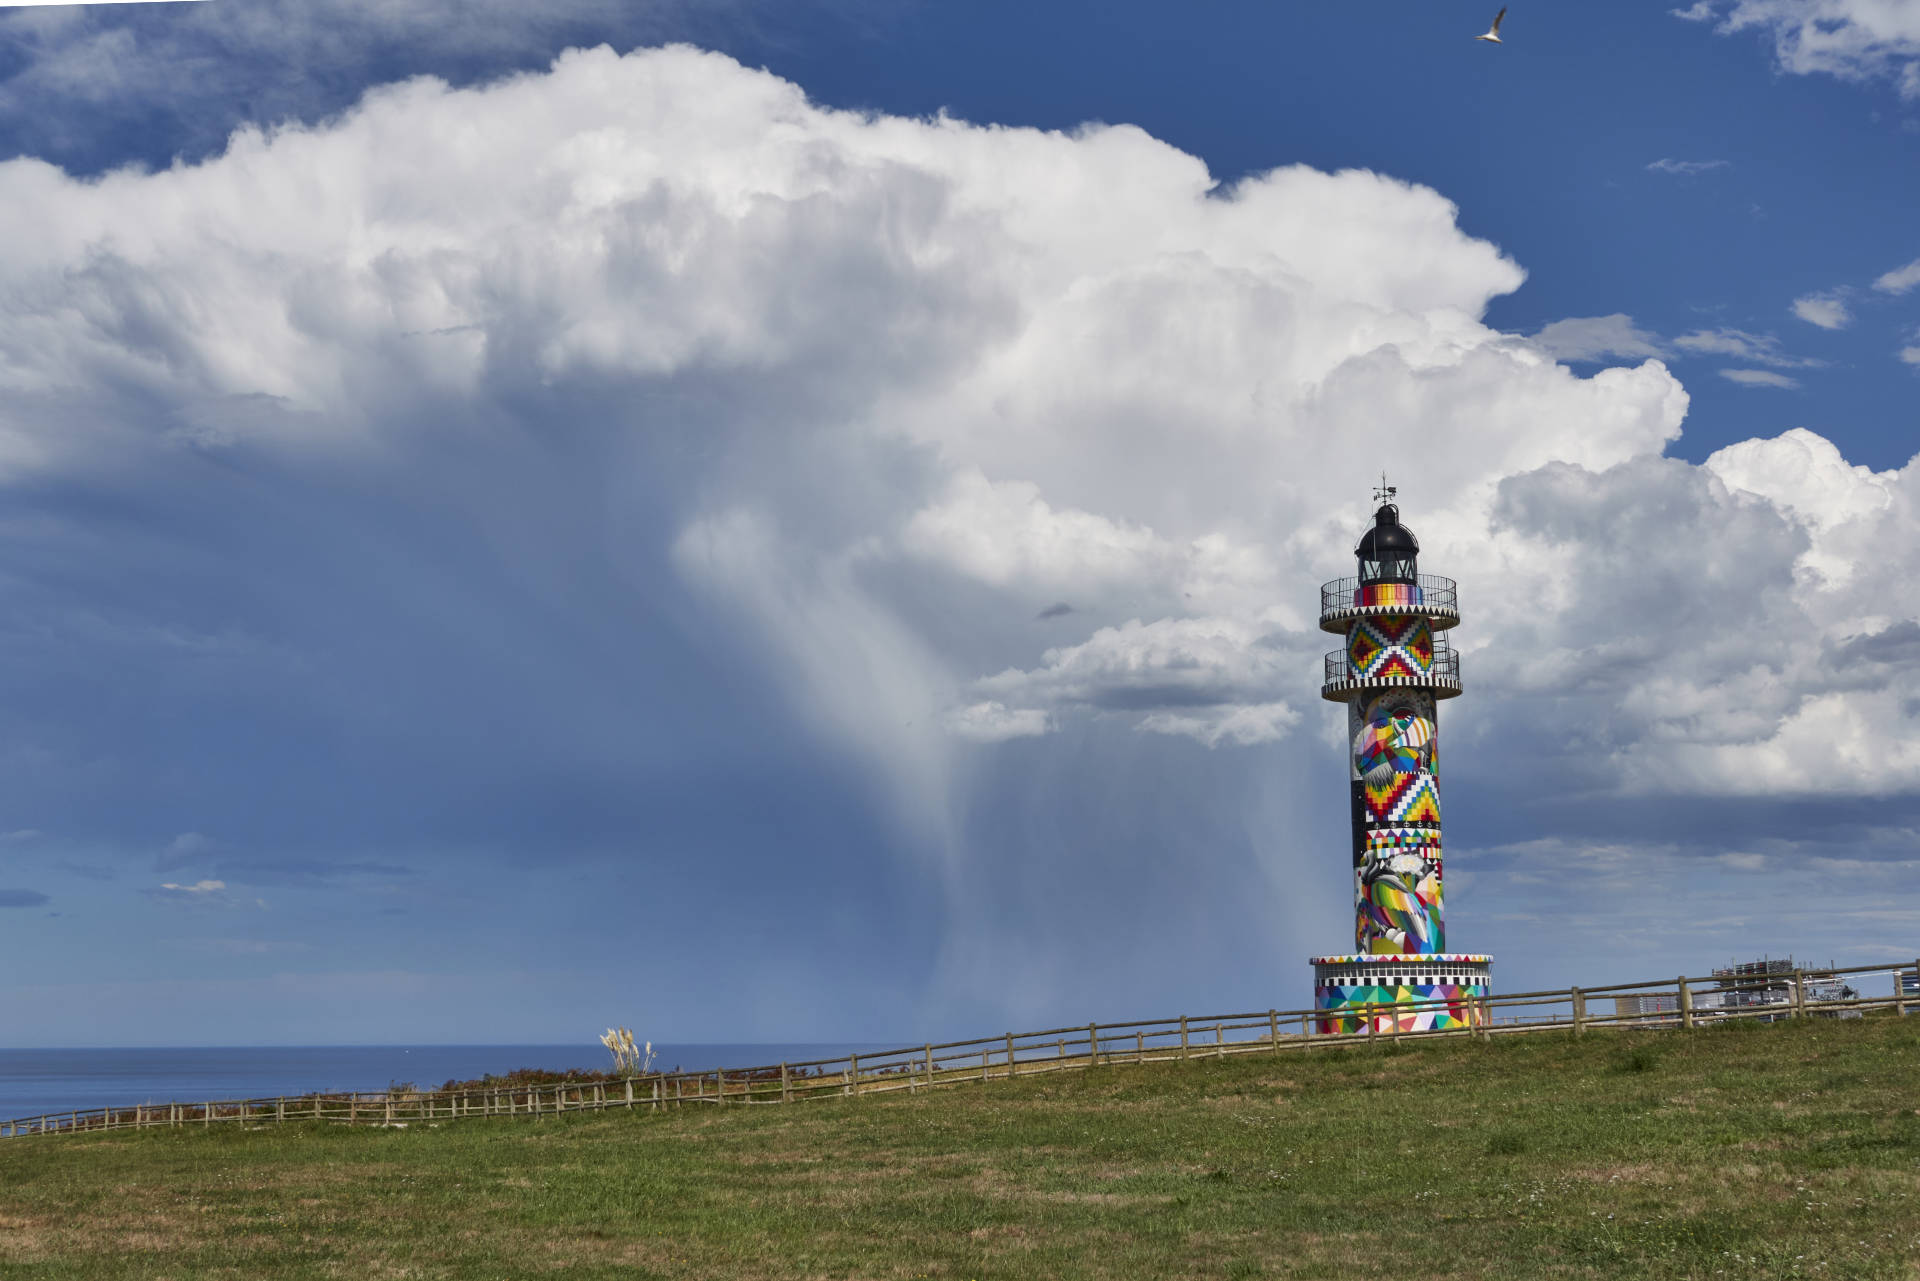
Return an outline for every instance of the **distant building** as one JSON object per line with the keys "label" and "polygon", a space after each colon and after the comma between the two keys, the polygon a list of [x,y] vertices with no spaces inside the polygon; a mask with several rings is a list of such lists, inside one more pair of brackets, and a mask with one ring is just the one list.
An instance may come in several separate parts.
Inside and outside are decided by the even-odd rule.
{"label": "distant building", "polygon": [[1668,1016],[1677,1014],[1679,1007],[1678,993],[1651,993],[1613,997],[1616,1015],[1623,1018],[1643,1019],[1648,1022],[1665,1022]]}
{"label": "distant building", "polygon": [[[1715,986],[1693,998],[1696,1010],[1748,1011],[1758,1007],[1783,1006],[1780,1014],[1759,1016],[1768,1019],[1786,1016],[1786,1008],[1793,1004],[1793,976],[1798,967],[1792,957],[1745,962],[1714,970]],[[1811,1003],[1856,999],[1860,993],[1833,973],[1808,969],[1801,972],[1805,999]],[[1859,1011],[1820,1011],[1824,1017],[1859,1017]]]}

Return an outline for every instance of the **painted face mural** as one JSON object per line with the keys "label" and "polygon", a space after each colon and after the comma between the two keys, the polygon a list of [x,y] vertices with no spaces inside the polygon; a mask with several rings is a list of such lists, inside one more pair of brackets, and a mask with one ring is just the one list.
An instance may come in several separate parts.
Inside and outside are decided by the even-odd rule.
{"label": "painted face mural", "polygon": [[1432,695],[1420,690],[1389,690],[1368,701],[1359,715],[1352,742],[1354,778],[1382,785],[1395,776],[1431,772],[1436,729]]}
{"label": "painted face mural", "polygon": [[1441,869],[1437,848],[1397,851],[1369,861],[1359,872],[1356,952],[1375,955],[1416,955],[1445,951]]}

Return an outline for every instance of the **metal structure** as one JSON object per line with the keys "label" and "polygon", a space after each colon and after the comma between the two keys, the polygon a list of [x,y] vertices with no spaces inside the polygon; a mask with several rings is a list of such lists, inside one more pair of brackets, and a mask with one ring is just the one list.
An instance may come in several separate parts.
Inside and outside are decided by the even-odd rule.
{"label": "metal structure", "polygon": [[1418,572],[1418,539],[1400,522],[1394,489],[1382,483],[1372,526],[1355,546],[1358,574],[1321,587],[1320,627],[1345,639],[1325,660],[1321,696],[1347,706],[1356,920],[1353,952],[1312,958],[1320,1033],[1334,1034],[1367,1030],[1418,1031],[1473,1025],[1489,989],[1491,957],[1447,951],[1444,921],[1437,708],[1440,701],[1461,694],[1459,665],[1444,633],[1460,621],[1455,581]]}
{"label": "metal structure", "polygon": [[1773,1006],[1776,1012],[1763,1017],[1783,1017],[1796,1000],[1824,1003],[1844,1002],[1860,995],[1838,976],[1830,961],[1826,970],[1801,967],[1791,956],[1738,963],[1713,970],[1714,988],[1699,994],[1698,1007],[1748,1011]]}

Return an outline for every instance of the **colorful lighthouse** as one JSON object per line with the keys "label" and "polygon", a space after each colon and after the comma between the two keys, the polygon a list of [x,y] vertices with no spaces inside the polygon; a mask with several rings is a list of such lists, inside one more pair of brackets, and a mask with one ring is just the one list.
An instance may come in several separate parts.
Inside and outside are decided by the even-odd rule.
{"label": "colorful lighthouse", "polygon": [[1320,627],[1346,640],[1325,658],[1322,697],[1347,706],[1356,919],[1352,953],[1312,957],[1321,1033],[1364,1031],[1370,1017],[1378,1030],[1421,1030],[1473,1025],[1482,1017],[1479,1001],[1489,990],[1491,957],[1447,951],[1443,904],[1443,864],[1438,755],[1438,704],[1461,693],[1457,658],[1445,634],[1459,622],[1455,581],[1417,572],[1418,540],[1400,521],[1393,488],[1382,485],[1373,524],[1356,546],[1359,575],[1326,583],[1321,590]]}

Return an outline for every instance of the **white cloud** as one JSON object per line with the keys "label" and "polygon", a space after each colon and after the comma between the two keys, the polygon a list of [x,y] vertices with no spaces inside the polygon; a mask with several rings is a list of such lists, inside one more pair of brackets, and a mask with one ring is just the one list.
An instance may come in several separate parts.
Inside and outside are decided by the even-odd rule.
{"label": "white cloud", "polygon": [[1879,519],[1893,509],[1898,473],[1875,473],[1870,468],[1848,464],[1833,443],[1807,429],[1793,429],[1775,438],[1746,440],[1720,449],[1702,465],[1733,489],[1765,498],[1784,512],[1824,533],[1849,523]]}
{"label": "white cloud", "polygon": [[1902,362],[1914,365],[1920,365],[1920,343],[1901,348],[1897,356]]}
{"label": "white cloud", "polygon": [[994,586],[1033,585],[1043,596],[1069,587],[1086,588],[1149,574],[1173,555],[1148,528],[1121,524],[1083,511],[1057,511],[1041,498],[1037,485],[1021,481],[990,483],[977,469],[969,468],[954,476],[942,500],[913,514],[901,540],[906,550]]}
{"label": "white cloud", "polygon": [[268,906],[263,898],[242,899],[229,892],[225,881],[217,879],[202,879],[191,884],[171,882],[162,883],[159,887],[142,891],[145,896],[155,901],[185,905],[206,909],[264,909]]}
{"label": "white cloud", "polygon": [[1805,295],[1794,300],[1791,309],[1795,316],[1818,327],[1829,330],[1838,330],[1844,328],[1850,323],[1851,315],[1844,298],[1835,293]]}
{"label": "white cloud", "polygon": [[1658,336],[1637,327],[1630,316],[1616,313],[1608,316],[1563,319],[1550,323],[1531,336],[1530,341],[1554,359],[1569,362],[1594,362],[1615,357],[1634,359],[1662,357],[1667,354]]}
{"label": "white cloud", "polygon": [[1722,377],[1743,385],[1787,389],[1800,387],[1798,380],[1771,370],[1737,369],[1723,369],[1718,372]]}
{"label": "white cloud", "polygon": [[1887,80],[1906,98],[1920,98],[1920,8],[1906,0],[1698,0],[1689,9],[1673,11],[1676,16],[1695,21],[1718,20],[1718,29],[1723,35],[1754,29],[1771,38],[1779,67],[1794,74],[1827,74],[1848,81]]}
{"label": "white cloud", "polygon": [[1010,709],[1000,702],[990,700],[973,704],[950,713],[946,719],[948,727],[959,737],[976,742],[989,743],[1024,737],[1040,736],[1050,732],[1053,727],[1050,715],[1043,708]]}
{"label": "white cloud", "polygon": [[1697,330],[1673,339],[1673,346],[1691,353],[1721,355],[1781,368],[1815,367],[1824,363],[1817,359],[1792,356],[1782,350],[1778,339],[1772,335],[1763,335],[1732,328],[1720,328],[1709,330]]}
{"label": "white cloud", "polygon": [[[975,688],[1013,705],[1119,713],[1156,712],[1143,727],[1162,732],[1183,732],[1214,743],[1225,733],[1240,741],[1266,741],[1254,736],[1256,725],[1271,731],[1296,719],[1277,696],[1299,688],[1303,655],[1247,621],[1218,618],[1166,618],[1143,624],[1139,619],[1098,630],[1082,644],[1047,649],[1034,670],[1011,669],[975,682]],[[1220,728],[1221,718],[1236,710],[1249,712],[1229,730]]]}
{"label": "white cloud", "polygon": [[1898,295],[1904,294],[1920,284],[1920,258],[1905,265],[1887,272],[1873,281],[1873,288],[1879,291]]}
{"label": "white cloud", "polygon": [[1700,161],[1685,161],[1668,158],[1662,158],[1648,164],[1645,168],[1649,171],[1684,176],[1692,176],[1712,170],[1729,166],[1730,162],[1723,159]]}
{"label": "white cloud", "polygon": [[1250,746],[1281,741],[1300,720],[1300,715],[1288,702],[1275,702],[1266,704],[1240,705],[1198,713],[1156,712],[1142,718],[1137,728],[1142,731],[1193,738],[1211,748],[1226,742],[1239,746]]}

